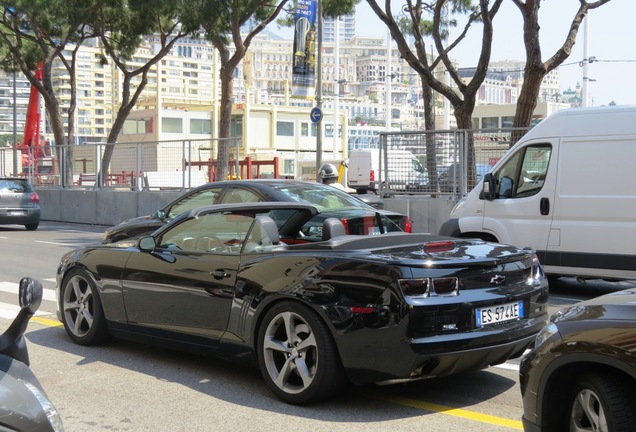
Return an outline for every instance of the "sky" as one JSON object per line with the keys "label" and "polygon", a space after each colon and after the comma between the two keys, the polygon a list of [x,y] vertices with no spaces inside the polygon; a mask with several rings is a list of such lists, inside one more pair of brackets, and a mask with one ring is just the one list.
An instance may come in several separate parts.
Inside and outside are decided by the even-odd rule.
{"label": "sky", "polygon": [[[588,58],[597,57],[588,67],[590,105],[599,106],[614,102],[618,104],[636,104],[636,0],[611,0],[610,2],[590,12],[587,19]],[[539,11],[540,37],[543,61],[554,54],[564,41],[580,0],[543,0]],[[494,37],[491,61],[525,59],[522,22],[520,11],[510,0],[505,0],[494,20]],[[585,57],[584,28],[582,24],[570,57],[560,67],[562,91],[583,83],[583,68],[579,64]],[[386,27],[377,17],[366,2],[362,0],[356,8],[356,33],[361,36],[371,36],[386,37]],[[481,26],[476,26],[469,31],[466,39],[450,54],[464,67],[476,66],[481,43]],[[402,0],[393,4],[403,4]]]}

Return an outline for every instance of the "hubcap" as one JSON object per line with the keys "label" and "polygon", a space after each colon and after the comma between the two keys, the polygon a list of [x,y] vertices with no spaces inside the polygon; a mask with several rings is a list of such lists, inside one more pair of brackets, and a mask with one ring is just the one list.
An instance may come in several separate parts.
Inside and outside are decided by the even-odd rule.
{"label": "hubcap", "polygon": [[291,312],[284,312],[279,314],[268,324],[264,338],[263,354],[267,372],[279,389],[291,394],[297,394],[308,388],[314,380],[318,361],[318,349],[314,334],[305,320],[298,314]]}
{"label": "hubcap", "polygon": [[592,391],[588,389],[583,389],[577,396],[574,402],[572,409],[570,425],[570,432],[580,432],[584,431],[603,432],[608,432],[607,420],[602,406],[597,395]]}
{"label": "hubcap", "polygon": [[74,276],[67,282],[64,294],[63,303],[64,319],[69,328],[75,336],[81,337],[91,330],[93,319],[93,294],[90,286],[86,280],[79,276]]}

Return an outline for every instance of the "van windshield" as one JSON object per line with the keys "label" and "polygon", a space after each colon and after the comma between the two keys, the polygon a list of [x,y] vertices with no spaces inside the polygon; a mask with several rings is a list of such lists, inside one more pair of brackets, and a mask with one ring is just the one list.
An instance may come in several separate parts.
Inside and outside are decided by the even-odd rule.
{"label": "van windshield", "polygon": [[426,171],[419,161],[417,159],[413,159],[412,162],[412,167],[413,171],[421,173],[425,173]]}

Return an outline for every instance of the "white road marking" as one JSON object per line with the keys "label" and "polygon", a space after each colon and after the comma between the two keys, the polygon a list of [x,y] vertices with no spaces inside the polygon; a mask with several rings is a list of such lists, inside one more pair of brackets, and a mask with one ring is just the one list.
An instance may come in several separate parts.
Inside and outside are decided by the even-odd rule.
{"label": "white road marking", "polygon": [[493,366],[493,367],[501,369],[509,370],[514,371],[519,371],[519,366],[518,364],[508,363],[504,363],[502,364],[501,364]]}
{"label": "white road marking", "polygon": [[[0,291],[9,293],[18,294],[19,288],[19,284],[12,282],[0,282]],[[43,291],[43,299],[49,301],[56,302],[55,291],[54,289],[48,289],[44,288]],[[16,301],[17,303],[17,296]]]}
{"label": "white road marking", "polygon": [[[19,311],[20,311],[20,307],[16,305],[7,303],[0,302],[0,318],[9,319],[13,319],[17,316]],[[35,316],[49,316],[53,314],[43,311],[36,311]]]}
{"label": "white road marking", "polygon": [[53,242],[36,240],[36,241],[33,242],[40,243],[54,245],[64,246],[71,247],[77,247],[77,245],[73,244],[69,244],[57,242]]}

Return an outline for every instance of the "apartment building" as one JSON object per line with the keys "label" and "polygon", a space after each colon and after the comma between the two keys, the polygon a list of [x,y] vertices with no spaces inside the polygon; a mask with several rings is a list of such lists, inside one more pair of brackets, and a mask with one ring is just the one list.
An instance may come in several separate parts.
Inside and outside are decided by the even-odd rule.
{"label": "apartment building", "polygon": [[[389,64],[385,38],[353,36],[339,44],[338,54],[334,42],[324,42],[322,62],[324,126],[326,138],[334,134],[335,95],[339,98],[339,116],[353,124],[383,124],[388,114],[392,124],[403,129],[418,129],[422,127],[421,82],[393,46]],[[148,73],[148,83],[118,141],[152,141],[189,138],[208,138],[218,136],[218,103],[220,92],[218,56],[210,43],[202,38],[180,39],[170,54],[157,63]],[[244,60],[236,70],[233,85],[235,108],[232,120],[232,133],[246,139],[257,134],[248,130],[244,107],[247,102],[254,110],[259,105],[297,108],[304,116],[316,102],[291,98],[290,91],[292,51],[293,41],[280,38],[269,32],[263,32],[254,39]],[[121,100],[122,74],[109,62],[104,63],[101,50],[94,44],[85,44],[78,51],[77,83],[78,108],[76,114],[76,143],[102,142],[106,140]],[[479,104],[506,104],[513,108],[522,79],[522,69],[519,63],[493,64],[492,72],[480,90]],[[12,77],[5,74],[0,79],[0,130],[12,131]],[[148,61],[158,49],[159,40],[150,35],[128,63],[131,68],[140,66]],[[61,63],[53,71],[54,83],[64,107],[69,105],[70,95],[68,89],[69,75]],[[28,82],[18,77],[17,95],[18,121],[23,120],[28,96]],[[549,99],[558,92],[558,71],[554,71],[545,80],[545,99]],[[391,112],[386,113],[387,76],[390,76]],[[441,96],[437,95],[437,106],[443,106]],[[435,73],[441,78],[445,72],[440,69]],[[335,72],[336,56],[339,70]],[[276,147],[272,137],[271,148]],[[345,133],[340,125],[339,134]]]}

